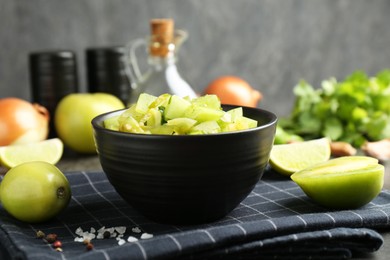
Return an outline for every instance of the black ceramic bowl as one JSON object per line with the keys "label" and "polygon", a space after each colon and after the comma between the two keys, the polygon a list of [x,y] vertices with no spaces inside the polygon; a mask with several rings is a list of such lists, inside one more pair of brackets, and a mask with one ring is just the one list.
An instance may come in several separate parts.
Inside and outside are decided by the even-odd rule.
{"label": "black ceramic bowl", "polygon": [[[244,108],[244,115],[258,121],[258,127],[248,130],[217,134],[203,135],[148,135],[124,133],[110,130],[103,128],[103,120],[123,112],[123,110],[115,111],[98,116],[92,120],[96,145],[101,165],[109,180],[119,194],[132,206],[142,214],[156,221],[175,224],[192,224],[212,221],[221,218],[234,209],[252,190],[262,175],[269,158],[274,139],[277,117],[268,111],[252,108]],[[224,106],[225,111],[235,106]]]}

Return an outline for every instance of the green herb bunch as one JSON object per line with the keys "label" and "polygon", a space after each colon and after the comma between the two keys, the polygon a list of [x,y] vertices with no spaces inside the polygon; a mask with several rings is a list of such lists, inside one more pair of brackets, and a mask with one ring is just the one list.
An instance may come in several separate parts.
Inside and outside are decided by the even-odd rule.
{"label": "green herb bunch", "polygon": [[320,88],[315,88],[303,80],[294,88],[294,94],[296,98],[291,115],[287,118],[282,118],[279,122],[279,126],[287,133],[300,136],[304,139],[311,139],[323,137],[327,137],[334,141],[342,141],[347,142],[356,147],[360,147],[365,141],[375,141],[390,137],[390,70],[383,70],[373,77],[369,77],[363,71],[357,71],[350,75],[343,81],[339,82],[334,78],[323,81]]}

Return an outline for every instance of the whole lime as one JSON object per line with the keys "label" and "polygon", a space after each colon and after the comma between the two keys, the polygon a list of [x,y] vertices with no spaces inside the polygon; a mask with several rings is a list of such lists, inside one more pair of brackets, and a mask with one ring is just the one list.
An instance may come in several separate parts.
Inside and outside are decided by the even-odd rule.
{"label": "whole lime", "polygon": [[17,219],[24,222],[33,223],[44,222],[58,215],[63,209],[67,207],[71,197],[71,191],[69,183],[66,177],[57,167],[49,163],[41,161],[34,161],[21,164],[9,170],[4,177],[0,185],[0,198],[3,208],[11,215]]}

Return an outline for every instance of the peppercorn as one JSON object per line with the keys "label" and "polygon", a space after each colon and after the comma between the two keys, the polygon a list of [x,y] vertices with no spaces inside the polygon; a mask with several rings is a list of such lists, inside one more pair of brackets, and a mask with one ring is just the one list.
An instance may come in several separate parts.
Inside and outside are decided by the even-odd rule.
{"label": "peppercorn", "polygon": [[105,231],[103,234],[103,238],[106,239],[110,238],[111,237],[111,233],[109,231]]}
{"label": "peppercorn", "polygon": [[51,244],[52,243],[54,243],[57,239],[57,234],[51,233],[52,234],[48,234],[46,237],[46,241]]}
{"label": "peppercorn", "polygon": [[36,233],[36,237],[40,239],[45,238],[45,233],[40,230],[39,229]]}
{"label": "peppercorn", "polygon": [[93,249],[94,247],[92,243],[88,243],[86,246],[87,251],[89,251]]}
{"label": "peppercorn", "polygon": [[57,240],[54,242],[53,242],[52,246],[55,248],[61,248],[62,246],[62,245],[61,241]]}

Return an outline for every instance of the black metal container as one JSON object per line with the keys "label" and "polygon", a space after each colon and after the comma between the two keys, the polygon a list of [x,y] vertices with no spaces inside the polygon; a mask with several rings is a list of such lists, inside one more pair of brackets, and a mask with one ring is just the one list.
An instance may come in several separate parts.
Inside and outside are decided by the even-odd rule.
{"label": "black metal container", "polygon": [[116,96],[126,104],[129,99],[131,91],[131,85],[126,73],[125,58],[125,48],[120,46],[113,47],[91,48],[86,50],[87,81],[88,91],[92,93],[97,92],[103,92],[112,94]]}
{"label": "black metal container", "polygon": [[32,92],[32,101],[40,104],[48,109],[51,117],[49,126],[50,128],[49,137],[57,137],[54,125],[54,112],[59,101],[65,96],[71,93],[79,92],[79,88],[76,53],[68,50],[54,50],[52,51],[37,52],[31,53],[30,52],[29,59],[30,83]]}

